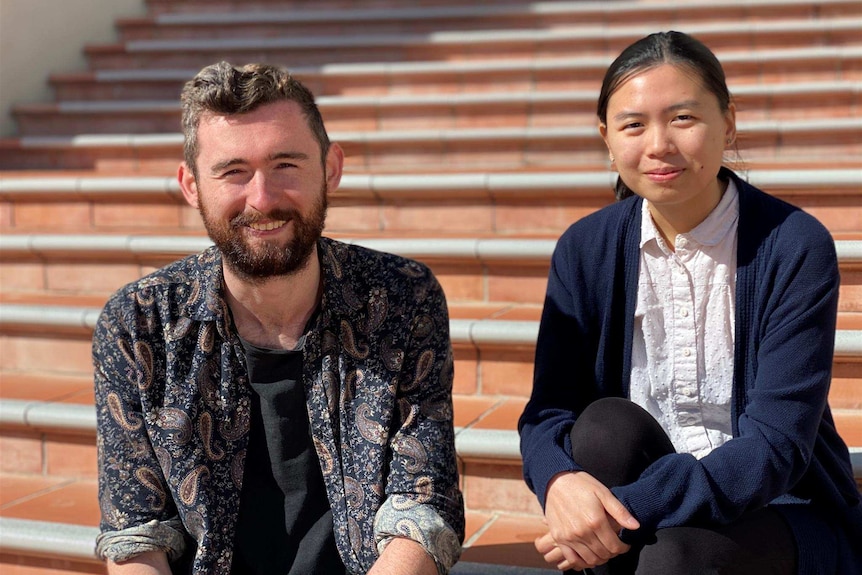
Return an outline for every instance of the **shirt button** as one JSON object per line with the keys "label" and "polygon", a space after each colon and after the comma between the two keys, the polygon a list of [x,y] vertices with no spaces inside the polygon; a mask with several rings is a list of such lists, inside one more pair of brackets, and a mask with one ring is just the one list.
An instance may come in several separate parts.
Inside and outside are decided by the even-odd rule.
{"label": "shirt button", "polygon": [[682,309],[681,312],[682,317],[688,317],[689,313],[687,309]]}
{"label": "shirt button", "polygon": [[690,348],[685,348],[683,351],[683,355],[688,358],[691,354],[691,352]]}

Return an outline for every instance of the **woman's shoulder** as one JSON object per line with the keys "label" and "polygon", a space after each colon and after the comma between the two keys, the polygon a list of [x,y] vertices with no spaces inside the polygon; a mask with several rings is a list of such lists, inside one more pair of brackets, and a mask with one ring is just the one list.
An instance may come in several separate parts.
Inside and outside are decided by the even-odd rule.
{"label": "woman's shoulder", "polygon": [[827,228],[815,217],[799,207],[781,199],[735,176],[740,198],[740,228],[748,233],[771,236],[778,242],[802,245],[834,244],[831,234]]}

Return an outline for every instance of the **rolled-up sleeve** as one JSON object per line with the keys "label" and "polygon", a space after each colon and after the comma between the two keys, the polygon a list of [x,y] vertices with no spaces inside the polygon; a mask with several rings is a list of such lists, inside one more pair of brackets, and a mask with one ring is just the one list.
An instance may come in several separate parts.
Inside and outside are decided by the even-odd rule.
{"label": "rolled-up sleeve", "polygon": [[463,498],[459,488],[452,411],[453,358],[449,333],[448,311],[442,289],[429,270],[412,319],[410,344],[406,352],[398,394],[398,428],[391,437],[390,446],[392,455],[386,489],[386,498],[375,517],[374,528],[376,542],[380,551],[394,537],[406,537],[419,543],[434,559],[441,574],[447,573],[460,556],[464,532]]}
{"label": "rolled-up sleeve", "polygon": [[98,490],[101,515],[100,534],[96,540],[97,555],[104,560],[123,561],[150,551],[165,551],[172,560],[179,557],[185,550],[185,535],[156,454],[147,432],[147,416],[141,407],[140,390],[153,376],[153,349],[146,343],[136,339],[127,326],[137,326],[136,310],[130,306],[124,309],[122,291],[109,301],[98,320],[93,339],[94,380],[97,423]]}
{"label": "rolled-up sleeve", "polygon": [[177,518],[165,521],[153,520],[143,525],[135,526],[116,531],[105,531],[99,534],[96,539],[96,555],[103,560],[108,559],[114,562],[122,562],[144,553],[154,551],[164,551],[171,562],[180,558],[185,549],[185,541],[182,524]]}

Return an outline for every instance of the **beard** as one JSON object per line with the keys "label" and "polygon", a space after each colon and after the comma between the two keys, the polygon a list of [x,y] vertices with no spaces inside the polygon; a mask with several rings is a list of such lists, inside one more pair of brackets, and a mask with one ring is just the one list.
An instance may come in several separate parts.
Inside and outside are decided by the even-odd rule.
{"label": "beard", "polygon": [[[244,212],[235,216],[228,222],[217,221],[207,210],[205,202],[199,202],[199,210],[209,236],[221,253],[225,263],[241,280],[255,284],[260,284],[271,278],[290,275],[305,268],[324,228],[327,209],[327,187],[324,182],[319,197],[308,214],[304,215],[295,209],[276,209],[267,214],[249,213]],[[294,234],[283,246],[269,242],[261,242],[257,245],[251,245],[243,233],[243,227],[262,219],[283,220],[293,224]]]}

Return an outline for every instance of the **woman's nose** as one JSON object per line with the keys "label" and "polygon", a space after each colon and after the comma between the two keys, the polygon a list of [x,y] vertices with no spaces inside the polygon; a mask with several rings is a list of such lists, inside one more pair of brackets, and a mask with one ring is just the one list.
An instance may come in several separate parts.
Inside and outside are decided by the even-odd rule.
{"label": "woman's nose", "polygon": [[673,152],[675,148],[671,137],[667,130],[659,128],[652,129],[648,136],[648,151],[647,149],[648,155],[660,157]]}

